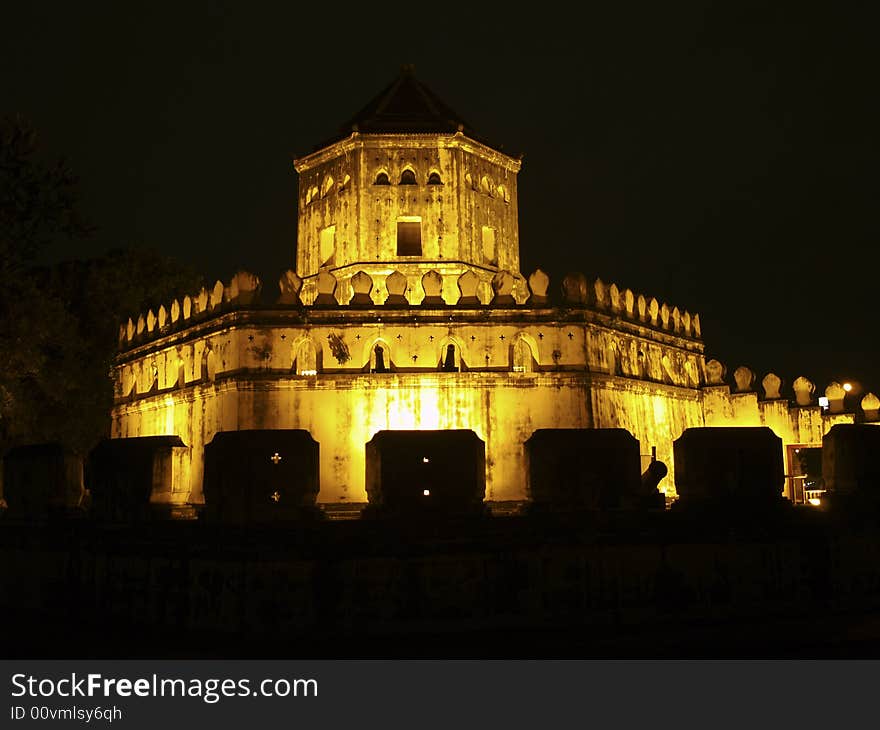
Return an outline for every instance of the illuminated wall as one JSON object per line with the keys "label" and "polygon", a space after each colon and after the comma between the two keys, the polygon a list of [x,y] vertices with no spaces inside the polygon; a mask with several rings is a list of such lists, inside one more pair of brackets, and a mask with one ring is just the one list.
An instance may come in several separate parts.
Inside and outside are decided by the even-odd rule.
{"label": "illuminated wall", "polygon": [[[308,309],[246,310],[207,312],[163,336],[136,338],[117,364],[113,436],[179,435],[191,451],[176,484],[186,484],[190,494],[176,493],[181,500],[201,501],[203,449],[217,431],[256,428],[304,428],[321,444],[321,502],[364,502],[364,446],[378,430],[467,428],[475,431],[487,447],[487,500],[525,500],[524,442],[539,428],[627,427],[641,440],[644,454],[657,445],[662,455],[684,427],[699,424],[699,391],[691,381],[690,362],[698,375],[702,368],[702,343],[692,338],[657,332],[639,322],[622,322],[609,312],[567,310],[568,321],[561,321],[555,309],[493,308],[461,310]],[[386,373],[376,372],[376,347],[382,348]],[[457,371],[442,371],[449,362]]]}
{"label": "illuminated wall", "polygon": [[[308,304],[314,295],[312,277],[322,268],[332,271],[340,282],[340,301],[347,302],[351,295],[348,279],[361,269],[374,278],[373,302],[385,301],[384,277],[396,269],[408,277],[410,303],[421,302],[420,279],[431,268],[444,275],[444,297],[450,304],[458,299],[454,276],[471,269],[482,279],[484,296],[493,273],[499,270],[519,272],[518,210],[516,177],[521,162],[461,135],[355,135],[294,162],[300,177],[297,260],[297,273],[307,281],[303,296]],[[398,254],[398,222],[419,222],[421,238],[421,255]]]}
{"label": "illuminated wall", "polygon": [[[366,376],[318,385],[311,379],[266,382],[241,378],[197,386],[171,399],[149,397],[118,408],[114,426],[114,437],[145,436],[175,430],[191,448],[187,469],[191,494],[179,494],[181,501],[201,502],[204,445],[220,430],[306,428],[320,444],[321,491],[318,500],[323,503],[366,502],[364,446],[378,431],[392,429],[472,429],[487,445],[487,500],[524,500],[525,480],[522,444],[535,429],[571,425],[589,426],[584,378],[568,375],[534,377],[520,374],[491,375],[476,382],[469,374],[439,374],[433,375],[391,374],[380,377]],[[546,388],[554,391],[554,399],[546,399]]]}

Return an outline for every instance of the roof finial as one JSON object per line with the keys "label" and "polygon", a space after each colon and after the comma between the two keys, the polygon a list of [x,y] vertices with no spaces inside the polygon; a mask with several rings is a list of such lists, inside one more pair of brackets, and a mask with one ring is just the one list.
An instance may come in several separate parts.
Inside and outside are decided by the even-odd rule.
{"label": "roof finial", "polygon": [[415,64],[403,64],[401,67],[401,74],[404,75],[410,75],[410,76],[415,74]]}

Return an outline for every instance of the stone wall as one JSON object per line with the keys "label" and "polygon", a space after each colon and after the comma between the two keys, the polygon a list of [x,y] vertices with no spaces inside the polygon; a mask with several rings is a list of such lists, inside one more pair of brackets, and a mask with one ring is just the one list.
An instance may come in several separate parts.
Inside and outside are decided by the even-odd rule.
{"label": "stone wall", "polygon": [[[699,400],[704,368],[698,318],[616,287],[576,275],[563,290],[564,304],[550,305],[547,276],[537,271],[528,279],[528,304],[516,304],[512,276],[503,272],[492,278],[493,299],[485,305],[476,295],[474,278],[452,278],[462,299],[472,298],[468,306],[444,307],[439,273],[427,273],[426,295],[433,291],[441,304],[432,306],[340,306],[334,276],[323,274],[323,293],[312,307],[299,302],[300,279],[288,271],[278,303],[257,303],[258,281],[244,273],[169,308],[173,315],[148,313],[121,328],[112,437],[179,435],[190,450],[181,480],[189,485],[189,499],[201,502],[203,447],[217,432],[242,429],[307,429],[321,445],[321,503],[365,502],[363,449],[378,430],[470,428],[486,443],[489,501],[525,500],[524,444],[537,428],[625,427],[637,436],[646,455],[654,448],[671,463],[671,443],[688,425],[702,425]],[[370,276],[354,276],[356,296],[369,296]],[[664,486],[673,494],[672,478]]]}
{"label": "stone wall", "polygon": [[[417,303],[419,279],[428,269],[446,267],[441,273],[459,275],[468,269],[480,273],[485,284],[496,270],[519,271],[518,215],[516,177],[520,162],[461,135],[371,135],[367,138],[356,135],[294,162],[300,175],[297,271],[306,281],[304,297],[309,302],[314,291],[313,277],[323,268],[332,272],[342,281],[342,293],[349,295],[347,280],[360,269],[375,277],[374,303],[383,302],[387,294],[382,285],[385,276],[396,268],[409,278],[410,303]],[[420,222],[421,256],[400,256],[397,250],[397,224],[400,219]],[[404,173],[412,173],[410,183],[401,183]]]}

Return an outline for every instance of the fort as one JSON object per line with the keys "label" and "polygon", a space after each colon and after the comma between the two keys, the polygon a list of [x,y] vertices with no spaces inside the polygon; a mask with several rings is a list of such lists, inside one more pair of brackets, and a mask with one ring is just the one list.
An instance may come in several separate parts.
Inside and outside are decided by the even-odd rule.
{"label": "fort", "polygon": [[0,608],[11,656],[103,655],[346,656],[777,656],[840,651],[840,635],[855,636],[849,651],[877,654],[876,608],[880,605],[880,400],[869,392],[855,405],[844,384],[830,383],[819,398],[814,384],[801,376],[786,389],[780,377],[739,366],[732,373],[704,352],[700,315],[617,284],[571,272],[553,286],[545,272],[519,273],[517,160],[490,146],[406,70],[337,134],[295,164],[300,176],[297,267],[282,274],[276,291],[248,271],[133,317],[120,326],[111,432],[84,460],[57,444],[22,446],[4,455],[3,486],[8,506],[0,525]]}
{"label": "fort", "polygon": [[[269,459],[302,460],[277,446],[285,431],[305,431],[316,444],[317,456],[300,463],[299,482],[314,483],[317,503],[329,514],[356,514],[380,493],[369,486],[371,439],[385,431],[471,431],[483,444],[480,495],[494,512],[517,510],[532,499],[526,445],[535,432],[548,429],[626,429],[638,442],[642,471],[655,458],[667,464],[670,474],[658,485],[669,503],[677,495],[672,443],[688,428],[711,426],[768,426],[781,440],[786,475],[785,494],[796,503],[807,500],[799,454],[822,447],[822,438],[834,424],[877,420],[878,398],[868,393],[860,411],[844,407],[845,390],[835,382],[826,388],[827,407],[817,403],[814,383],[798,377],[787,394],[779,377],[769,372],[757,385],[753,371],[739,366],[728,383],[725,365],[704,355],[700,315],[620,285],[572,272],[554,287],[541,269],[524,276],[519,270],[517,177],[522,163],[483,140],[405,67],[400,76],[319,149],[294,161],[299,177],[297,270],[286,271],[274,293],[248,272],[131,318],[120,327],[111,437],[132,443],[137,439],[167,437],[151,502],[174,508],[204,504],[206,452],[219,434],[249,431]],[[303,499],[281,491],[274,501]]]}

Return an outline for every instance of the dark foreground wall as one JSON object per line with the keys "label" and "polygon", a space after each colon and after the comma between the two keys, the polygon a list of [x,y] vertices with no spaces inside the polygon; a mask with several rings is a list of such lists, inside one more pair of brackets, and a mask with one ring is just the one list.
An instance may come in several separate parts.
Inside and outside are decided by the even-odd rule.
{"label": "dark foreground wall", "polygon": [[424,637],[447,637],[431,645],[433,655],[500,656],[547,655],[529,646],[528,636],[566,636],[548,654],[590,653],[593,646],[605,646],[614,655],[614,641],[645,630],[669,638],[706,626],[717,640],[738,626],[796,620],[810,626],[838,615],[880,609],[880,529],[838,529],[811,515],[795,519],[770,537],[764,527],[691,531],[682,527],[637,525],[607,537],[583,524],[545,523],[524,518],[493,519],[478,525],[452,526],[324,523],[287,530],[214,529],[198,524],[166,524],[126,530],[104,530],[85,523],[55,529],[5,525],[0,530],[0,601],[4,633],[17,637],[18,654],[115,656],[424,656]]}
{"label": "dark foreground wall", "polygon": [[205,449],[204,493],[206,518],[211,522],[240,524],[281,522],[294,519],[314,510],[319,487],[319,445],[306,430],[291,429],[287,430],[243,430],[217,433]]}

